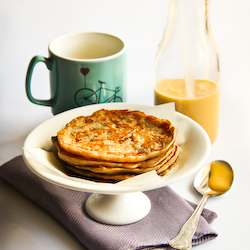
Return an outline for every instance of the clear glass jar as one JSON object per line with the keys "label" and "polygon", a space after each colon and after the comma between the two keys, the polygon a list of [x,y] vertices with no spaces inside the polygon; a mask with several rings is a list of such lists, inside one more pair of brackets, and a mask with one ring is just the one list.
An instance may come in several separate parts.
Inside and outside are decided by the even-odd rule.
{"label": "clear glass jar", "polygon": [[159,45],[157,54],[155,60],[155,105],[170,102],[175,102],[176,111],[183,113],[196,121],[205,129],[209,136],[212,143],[216,140],[218,134],[219,122],[220,82],[220,70],[219,59],[216,47],[211,35],[210,29],[209,14],[210,0],[169,0],[169,10],[167,26],[164,33],[163,39]]}

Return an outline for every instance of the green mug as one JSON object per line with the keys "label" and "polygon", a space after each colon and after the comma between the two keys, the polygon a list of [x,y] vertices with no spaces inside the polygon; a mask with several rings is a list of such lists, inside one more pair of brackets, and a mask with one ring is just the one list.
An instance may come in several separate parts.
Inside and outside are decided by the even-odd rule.
{"label": "green mug", "polygon": [[[26,76],[26,93],[29,100],[33,103],[46,106],[51,106],[53,114],[57,114],[70,109],[82,106],[100,103],[115,102],[126,102],[126,47],[124,42],[119,38],[109,34],[93,32],[83,32],[79,33],[68,34],[54,39],[49,45],[49,57],[37,56],[33,57],[29,65]],[[50,84],[51,98],[48,100],[39,100],[33,97],[31,91],[31,80],[33,71],[35,66],[39,61],[45,63],[50,72]]]}

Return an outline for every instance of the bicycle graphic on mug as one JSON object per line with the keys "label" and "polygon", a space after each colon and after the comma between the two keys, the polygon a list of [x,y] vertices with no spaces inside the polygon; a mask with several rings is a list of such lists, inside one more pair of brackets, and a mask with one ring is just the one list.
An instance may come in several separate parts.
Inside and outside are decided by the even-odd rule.
{"label": "bicycle graphic on mug", "polygon": [[80,71],[84,76],[84,88],[79,89],[75,94],[74,98],[77,105],[78,106],[82,106],[100,103],[100,101],[102,94],[104,91],[113,92],[114,94],[102,102],[102,103],[113,102],[122,102],[122,98],[119,96],[117,96],[117,94],[121,89],[121,87],[120,86],[115,88],[115,90],[106,88],[103,86],[107,83],[99,80],[98,81],[100,84],[100,88],[95,91],[91,89],[86,87],[86,76],[89,72],[89,69],[87,68],[81,68]]}

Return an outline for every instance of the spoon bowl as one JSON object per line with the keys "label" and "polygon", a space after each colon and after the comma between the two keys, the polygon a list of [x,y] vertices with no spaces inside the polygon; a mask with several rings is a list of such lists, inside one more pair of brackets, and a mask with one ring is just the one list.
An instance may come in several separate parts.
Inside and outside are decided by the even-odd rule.
{"label": "spoon bowl", "polygon": [[[229,190],[233,182],[234,175],[233,170],[229,163],[226,162],[226,161],[218,160],[210,163],[205,166],[199,171],[194,180],[193,184],[195,189],[202,195],[218,196],[223,194]],[[214,183],[213,182],[211,187],[211,177],[212,178],[214,174],[216,175],[212,180],[215,179],[214,181],[222,182],[224,179],[224,185],[221,183],[216,183],[216,188]],[[221,172],[217,171],[215,170],[219,168],[220,168]],[[222,176],[217,176],[220,175]]]}
{"label": "spoon bowl", "polygon": [[203,196],[199,204],[193,213],[187,221],[182,227],[178,235],[170,241],[169,245],[176,249],[187,250],[192,248],[192,238],[196,230],[200,216],[208,198],[211,196],[216,196],[221,195],[228,191],[232,185],[234,176],[233,170],[231,166],[226,162],[221,160],[217,160],[210,163],[205,166],[199,171],[194,180],[194,186],[197,191]]}

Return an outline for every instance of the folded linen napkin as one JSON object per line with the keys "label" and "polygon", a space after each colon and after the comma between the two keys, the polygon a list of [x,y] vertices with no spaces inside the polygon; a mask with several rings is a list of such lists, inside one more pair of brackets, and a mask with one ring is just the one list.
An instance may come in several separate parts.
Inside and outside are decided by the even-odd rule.
{"label": "folded linen napkin", "polygon": [[[118,226],[103,224],[95,221],[88,216],[84,210],[84,206],[85,200],[89,197],[89,193],[69,189],[52,184],[42,179],[36,175],[27,167],[22,158],[22,156],[18,156],[0,167],[0,178],[7,182],[46,210],[53,216],[79,240],[87,249],[92,250],[100,249],[101,250],[127,250],[131,249],[135,250],[144,249],[172,249],[168,244],[171,238],[177,235],[181,227],[189,217],[193,211],[196,205],[184,199],[177,194],[169,186],[144,192],[151,199],[151,210],[147,216],[141,220],[133,224]],[[217,234],[209,225],[217,216],[214,212],[204,209],[195,234],[193,238],[193,246],[215,238]]]}

